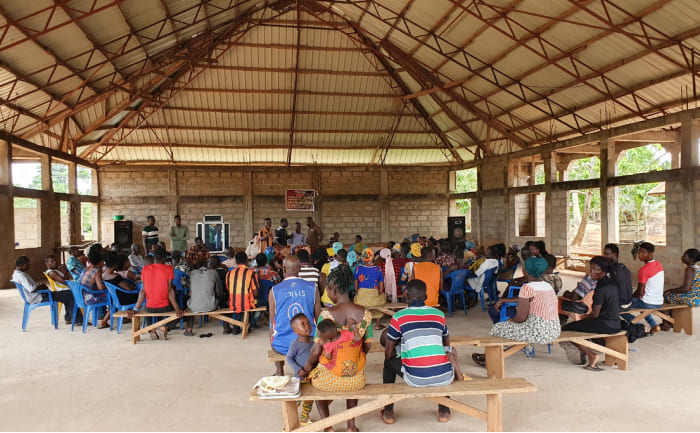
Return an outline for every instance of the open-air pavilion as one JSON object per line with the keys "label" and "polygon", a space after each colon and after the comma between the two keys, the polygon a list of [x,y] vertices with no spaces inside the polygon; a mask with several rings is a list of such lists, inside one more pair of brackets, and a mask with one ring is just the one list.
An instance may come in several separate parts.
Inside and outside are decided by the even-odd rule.
{"label": "open-air pavilion", "polygon": [[[567,289],[575,285],[586,262],[608,242],[618,243],[635,282],[640,263],[629,254],[633,240],[653,240],[666,273],[665,287],[679,287],[683,277],[682,251],[699,246],[700,176],[699,138],[700,4],[691,0],[50,0],[0,1],[0,219],[0,276],[8,288],[17,255],[30,257],[34,279],[41,280],[45,255],[88,241],[116,242],[114,216],[133,222],[129,239],[139,244],[147,215],[154,215],[164,236],[177,213],[192,232],[210,214],[229,224],[228,242],[243,249],[265,219],[303,221],[308,216],[349,245],[358,233],[371,245],[400,240],[415,233],[438,238],[448,237],[448,217],[465,216],[467,238],[485,246],[499,242],[511,245],[541,238],[559,259]],[[0,292],[3,402],[6,428],[24,430],[277,430],[281,426],[277,407],[247,401],[248,387],[273,368],[263,363],[268,335],[261,329],[244,341],[225,341],[210,320],[216,338],[131,345],[127,334],[90,329],[87,335],[49,327],[48,312],[35,312],[27,333],[20,333],[22,303],[14,288]],[[536,383],[539,392],[504,399],[504,427],[508,430],[690,430],[699,425],[687,411],[699,398],[697,370],[690,367],[700,345],[692,335],[664,333],[639,341],[628,371],[592,373],[575,370],[557,348],[535,360],[516,359],[508,373]],[[464,430],[484,427],[478,420],[455,416],[449,425],[437,425],[415,401],[394,426],[385,427],[375,415],[358,419],[361,430]],[[488,316],[476,311],[465,318],[457,314],[447,322],[453,334],[488,334]],[[315,191],[313,210],[287,211],[285,193],[290,189]],[[647,149],[652,162],[624,165],[639,148]],[[625,194],[637,186],[644,186],[636,214]],[[369,380],[382,379],[379,358],[368,363]],[[484,374],[469,363],[466,348],[462,360],[468,375]],[[596,167],[581,175],[582,160]]]}

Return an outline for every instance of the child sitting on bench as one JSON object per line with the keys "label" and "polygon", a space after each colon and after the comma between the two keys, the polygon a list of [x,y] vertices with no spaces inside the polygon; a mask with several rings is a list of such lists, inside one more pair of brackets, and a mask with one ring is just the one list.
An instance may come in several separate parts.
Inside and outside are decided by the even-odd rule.
{"label": "child sitting on bench", "polygon": [[[290,345],[287,354],[287,361],[297,377],[300,377],[299,372],[304,370],[304,366],[308,360],[312,348],[314,344],[311,336],[313,328],[307,316],[303,313],[298,313],[290,319],[290,324],[297,337]],[[312,422],[309,416],[313,406],[313,400],[302,401],[302,409],[299,419],[300,425],[307,425]],[[302,383],[310,383],[307,377],[300,382]]]}

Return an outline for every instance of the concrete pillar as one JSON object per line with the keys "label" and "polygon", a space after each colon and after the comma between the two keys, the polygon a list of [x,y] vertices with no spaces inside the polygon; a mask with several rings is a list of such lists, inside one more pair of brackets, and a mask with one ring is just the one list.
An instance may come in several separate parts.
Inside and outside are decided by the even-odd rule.
{"label": "concrete pillar", "polygon": [[[696,196],[694,188],[695,181],[694,176],[682,175],[680,182],[682,188],[681,213],[681,250],[696,247],[696,206],[695,202]],[[700,129],[694,120],[688,117],[682,120],[681,125],[681,141],[680,145],[681,159],[681,168],[686,169],[691,169],[700,165],[698,158],[698,141],[700,134]]]}
{"label": "concrete pillar", "polygon": [[48,155],[41,155],[40,160],[41,166],[42,190],[47,192],[41,200],[40,198],[41,246],[44,248],[54,248],[60,245],[60,207],[54,196],[51,174],[51,168],[52,158]]}
{"label": "concrete pillar", "polygon": [[[380,240],[383,242],[387,242],[391,240],[391,228],[390,223],[391,219],[390,210],[390,204],[388,199],[389,191],[389,176],[385,169],[380,169],[380,195],[379,199],[380,209]],[[450,180],[456,179],[456,174],[453,170],[450,174]],[[454,187],[450,190],[454,192]],[[456,186],[456,183],[452,184]]]}
{"label": "concrete pillar", "polygon": [[472,218],[472,232],[478,244],[481,244],[483,240],[482,231],[482,211],[483,193],[482,170],[482,166],[477,166],[477,187],[476,198],[471,202]]}
{"label": "concrete pillar", "polygon": [[505,235],[504,240],[505,244],[509,246],[514,243],[515,234],[513,229],[513,225],[510,223],[511,217],[514,213],[514,209],[510,204],[510,199],[509,186],[512,181],[510,178],[510,165],[508,160],[503,166],[504,174],[504,181],[503,198],[505,205],[504,207],[505,211],[504,219],[506,222]]}
{"label": "concrete pillar", "polygon": [[253,181],[253,172],[249,170],[243,173],[243,194],[244,192],[243,201],[244,205],[243,226],[244,239],[248,239],[246,238],[255,231],[254,222]]}
{"label": "concrete pillar", "polygon": [[600,181],[601,211],[601,230],[602,244],[615,243],[619,242],[619,212],[617,204],[617,195],[616,188],[607,186],[608,178],[616,176],[616,168],[617,154],[615,150],[615,143],[613,139],[609,138],[603,138],[600,143],[600,158],[601,172]]}
{"label": "concrete pillar", "polygon": [[3,220],[3,224],[0,224],[0,254],[2,257],[9,258],[11,263],[5,266],[0,266],[0,277],[7,283],[2,287],[7,287],[11,278],[14,267],[14,259],[15,255],[14,246],[14,217],[13,190],[11,183],[11,170],[12,148],[10,143],[0,140],[0,185],[0,216]]}
{"label": "concrete pillar", "polygon": [[[314,222],[323,228],[322,213],[322,207],[323,197],[322,184],[323,186],[321,170],[318,168],[314,168],[312,171],[312,189],[314,189],[315,193],[314,213],[313,214]],[[324,238],[323,242],[327,241],[331,234],[324,234]]]}
{"label": "concrete pillar", "polygon": [[[545,215],[539,215],[535,212],[536,219],[544,218],[545,222],[545,237],[546,241],[549,245],[553,244],[554,238],[555,235],[561,236],[561,233],[555,234],[554,228],[553,219],[552,192],[552,185],[557,179],[557,154],[553,152],[542,155],[544,159],[545,191]],[[535,235],[536,233],[536,223],[535,225]]]}

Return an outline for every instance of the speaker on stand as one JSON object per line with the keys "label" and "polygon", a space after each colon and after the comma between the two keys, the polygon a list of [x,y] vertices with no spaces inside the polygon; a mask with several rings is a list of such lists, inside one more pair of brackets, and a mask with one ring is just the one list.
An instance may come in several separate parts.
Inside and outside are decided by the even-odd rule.
{"label": "speaker on stand", "polygon": [[133,238],[132,233],[133,225],[132,221],[114,221],[114,241],[117,245],[120,251],[129,251],[132,243]]}

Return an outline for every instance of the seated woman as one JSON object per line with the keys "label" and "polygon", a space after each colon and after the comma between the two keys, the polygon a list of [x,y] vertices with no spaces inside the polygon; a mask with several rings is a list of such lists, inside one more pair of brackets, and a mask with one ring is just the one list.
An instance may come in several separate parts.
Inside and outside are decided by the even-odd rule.
{"label": "seated woman", "polygon": [[384,286],[387,299],[394,303],[398,302],[399,290],[399,282],[401,274],[401,269],[394,259],[392,257],[392,251],[388,248],[384,248],[379,251],[379,255],[382,260],[378,264],[379,267],[384,277]]}
{"label": "seated woman", "polygon": [[141,249],[139,244],[133,243],[130,248],[130,254],[128,257],[130,263],[133,268],[141,269],[145,266],[144,259],[143,255],[141,253],[140,249]]}
{"label": "seated woman", "polygon": [[553,255],[548,253],[543,256],[546,260],[548,264],[548,268],[542,276],[542,280],[550,284],[554,290],[555,294],[559,292],[563,286],[563,283],[560,276],[554,270],[556,266],[556,257]]}
{"label": "seated woman", "polygon": [[261,253],[255,256],[257,266],[254,268],[259,280],[268,280],[275,284],[279,283],[282,280],[278,272],[272,269],[268,264],[268,258],[265,254]]}
{"label": "seated woman", "polygon": [[359,305],[366,307],[380,306],[386,304],[386,296],[384,292],[384,276],[379,267],[373,264],[374,258],[374,254],[370,248],[366,248],[362,254],[362,260],[363,264],[357,267],[354,272],[354,277],[355,295],[354,302]]}
{"label": "seated woman", "polygon": [[[664,291],[664,302],[674,304],[686,304],[692,307],[696,307],[700,306],[700,265],[696,262],[700,261],[700,250],[692,248],[685,251],[681,259],[682,262],[687,266],[684,272],[684,282],[682,286],[670,289]],[[662,330],[667,331],[673,328],[667,321],[664,321],[661,327]]]}
{"label": "seated woman", "polygon": [[[619,295],[617,286],[609,279],[608,274],[612,268],[612,262],[601,256],[595,256],[590,263],[590,278],[597,282],[593,295],[593,305],[591,313],[584,319],[567,324],[561,330],[566,331],[571,331],[606,334],[613,334],[619,332],[621,328],[619,314]],[[588,347],[573,343],[578,349],[586,355],[588,363],[584,368],[588,370],[599,371],[600,369],[597,365],[599,355]],[[562,344],[565,351],[568,345]]]}
{"label": "seated woman", "polygon": [[[91,248],[88,254],[88,261],[91,266],[83,270],[78,281],[81,284],[91,290],[105,291],[98,295],[84,293],[84,299],[86,304],[93,304],[105,302],[107,295],[106,288],[102,281],[102,272],[103,262],[101,249]],[[101,320],[98,327],[101,329],[109,326],[109,321],[110,315],[108,311]]]}
{"label": "seated woman", "polygon": [[[541,276],[547,268],[548,264],[543,258],[532,257],[525,261],[524,266],[528,282],[521,287],[517,298],[499,300],[496,306],[497,311],[505,303],[517,303],[516,315],[510,320],[494,324],[489,335],[529,343],[548,344],[560,336],[560,324],[557,313],[557,298],[551,286],[547,283],[541,280]],[[472,358],[478,365],[485,365],[485,355],[473,353]],[[523,349],[524,353],[529,357],[534,356],[534,349],[531,344]]]}
{"label": "seated woman", "polygon": [[485,259],[477,268],[473,270],[474,276],[473,278],[467,278],[468,285],[478,293],[481,291],[484,282],[486,270],[494,269],[498,269],[499,265],[498,258],[498,252],[495,245],[493,245],[488,247],[485,253]]}
{"label": "seated woman", "polygon": [[140,280],[140,274],[138,274],[137,269],[131,266],[127,256],[121,254],[117,254],[117,265],[114,271],[123,278],[132,284]]}
{"label": "seated woman", "polygon": [[110,251],[104,253],[104,270],[101,276],[102,283],[106,281],[124,290],[130,291],[134,293],[125,293],[117,290],[117,296],[121,305],[127,305],[136,303],[138,296],[138,290],[126,279],[118,273],[120,263],[119,256],[115,253]]}
{"label": "seated woman", "polygon": [[[349,292],[354,283],[354,275],[347,265],[341,264],[328,275],[327,290],[328,295],[335,306],[321,312],[318,322],[328,319],[332,320],[338,329],[349,329],[348,324],[356,323],[357,330],[362,340],[358,342],[350,341],[339,344],[333,360],[329,360],[324,356],[320,356],[323,352],[323,347],[317,335],[308,361],[298,373],[299,378],[309,377],[314,388],[328,392],[357,391],[365,387],[366,379],[365,373],[366,353],[370,350],[373,331],[371,324],[371,315],[365,308],[352,302],[349,297]],[[322,418],[328,418],[330,401],[317,401],[317,407]],[[358,399],[348,399],[345,404],[348,410],[358,405]],[[354,418],[347,421],[347,431],[357,431]]]}

